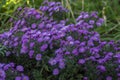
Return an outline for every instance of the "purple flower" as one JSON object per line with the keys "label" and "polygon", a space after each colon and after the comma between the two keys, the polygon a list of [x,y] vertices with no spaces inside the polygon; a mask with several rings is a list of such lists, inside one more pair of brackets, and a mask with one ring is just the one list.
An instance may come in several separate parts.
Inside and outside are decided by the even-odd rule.
{"label": "purple flower", "polygon": [[18,9],[18,11],[22,10],[22,7],[18,7],[17,11]]}
{"label": "purple flower", "polygon": [[96,24],[99,28],[102,24],[100,22],[96,22]]}
{"label": "purple flower", "polygon": [[76,49],[75,49],[71,52],[73,53],[71,54],[78,55],[78,50]]}
{"label": "purple flower", "polygon": [[30,26],[34,29],[35,29],[37,25],[34,23]]}
{"label": "purple flower", "polygon": [[83,77],[83,80],[88,80],[88,77]]}
{"label": "purple flower", "polygon": [[48,63],[53,66],[53,65],[57,64],[57,61],[55,59],[51,58]]}
{"label": "purple flower", "polygon": [[16,70],[21,72],[25,70],[24,69],[23,66],[19,65],[16,67]]}
{"label": "purple flower", "polygon": [[1,69],[0,70],[0,77],[5,78],[6,76],[5,71]]}
{"label": "purple flower", "polygon": [[116,58],[120,58],[120,53],[117,54],[113,56]]}
{"label": "purple flower", "polygon": [[19,76],[15,77],[15,80],[19,80],[23,79]]}
{"label": "purple flower", "polygon": [[101,64],[105,63],[105,59],[100,59],[99,58],[98,63]]}
{"label": "purple flower", "polygon": [[92,12],[90,16],[96,18],[98,18],[97,14],[99,13],[97,12]]}
{"label": "purple flower", "polygon": [[85,52],[85,48],[84,47],[80,47],[79,50],[80,53],[84,53]]}
{"label": "purple flower", "polygon": [[59,68],[61,69],[65,68],[65,63],[62,61],[60,61],[59,64]]}
{"label": "purple flower", "polygon": [[18,46],[18,42],[16,42],[12,45],[14,45],[14,47]]}
{"label": "purple flower", "polygon": [[89,23],[90,24],[92,25],[96,22],[94,20],[90,20]]}
{"label": "purple flower", "polygon": [[58,75],[59,73],[59,69],[57,68],[56,67],[53,71],[53,75]]}
{"label": "purple flower", "polygon": [[10,64],[6,64],[3,69],[6,70],[7,70],[12,66]]}
{"label": "purple flower", "polygon": [[28,52],[28,47],[22,47],[20,52],[21,54],[24,53],[24,54]]}
{"label": "purple flower", "polygon": [[40,19],[42,17],[38,14],[34,17],[36,17],[36,19]]}
{"label": "purple flower", "polygon": [[42,55],[41,54],[37,54],[35,58],[36,58],[37,61],[41,60]]}
{"label": "purple flower", "polygon": [[48,48],[48,44],[43,44],[40,49],[42,51],[44,51]]}
{"label": "purple flower", "polygon": [[120,73],[117,73],[117,76],[120,77]]}
{"label": "purple flower", "polygon": [[93,61],[96,61],[96,58],[94,56],[90,56],[89,59]]}
{"label": "purple flower", "polygon": [[8,56],[12,53],[9,51],[7,53],[6,51],[6,56]]}
{"label": "purple flower", "polygon": [[105,72],[106,70],[105,66],[101,65],[98,65],[97,68],[99,70],[102,72]]}
{"label": "purple flower", "polygon": [[0,80],[5,80],[5,78],[0,78]]}
{"label": "purple flower", "polygon": [[38,25],[39,29],[40,29],[44,28],[45,24],[43,23],[41,23]]}
{"label": "purple flower", "polygon": [[102,23],[100,24],[104,23],[104,19],[103,18],[99,18],[98,22]]}
{"label": "purple flower", "polygon": [[107,76],[106,79],[107,80],[112,80],[112,77],[111,76]]}
{"label": "purple flower", "polygon": [[67,39],[68,41],[72,41],[73,40],[72,36],[68,36]]}
{"label": "purple flower", "polygon": [[28,53],[30,58],[32,58],[33,54],[34,54],[34,50],[30,50],[29,53]]}
{"label": "purple flower", "polygon": [[38,38],[37,42],[38,41],[40,43],[44,40],[42,38]]}
{"label": "purple flower", "polygon": [[4,63],[0,63],[0,68],[2,68],[5,64]]}
{"label": "purple flower", "polygon": [[79,59],[78,63],[81,64],[85,64],[85,60],[83,59]]}
{"label": "purple flower", "polygon": [[51,28],[52,26],[52,24],[46,24],[46,28]]}
{"label": "purple flower", "polygon": [[67,52],[64,53],[67,55],[69,55],[71,53],[67,51]]}
{"label": "purple flower", "polygon": [[15,63],[12,62],[8,64],[12,65],[10,66],[13,67],[15,66]]}
{"label": "purple flower", "polygon": [[99,52],[99,48],[91,48],[90,51],[92,54],[97,54]]}
{"label": "purple flower", "polygon": [[36,43],[32,42],[30,44],[30,48],[33,48],[35,44]]}
{"label": "purple flower", "polygon": [[86,12],[86,14],[84,14],[83,18],[86,19],[84,18],[89,18],[89,16]]}
{"label": "purple flower", "polygon": [[90,29],[94,27],[93,25],[88,25],[87,28]]}
{"label": "purple flower", "polygon": [[27,76],[22,76],[22,80],[29,80],[29,77]]}
{"label": "purple flower", "polygon": [[5,41],[4,44],[4,46],[7,46],[9,42],[7,41]]}
{"label": "purple flower", "polygon": [[94,46],[93,40],[89,40],[87,44],[89,45],[87,46]]}

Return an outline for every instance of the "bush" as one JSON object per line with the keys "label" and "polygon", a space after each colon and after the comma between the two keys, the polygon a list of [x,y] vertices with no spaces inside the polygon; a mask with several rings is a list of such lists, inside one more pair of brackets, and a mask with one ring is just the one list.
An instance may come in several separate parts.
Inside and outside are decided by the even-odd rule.
{"label": "bush", "polygon": [[[62,7],[60,2],[49,2],[45,1],[42,7],[41,5],[38,11],[34,8],[26,8],[28,7],[22,8],[18,8],[18,11],[22,11],[20,13],[16,13],[17,20],[11,18],[9,22],[13,23],[13,27],[8,31],[1,34],[0,35],[0,41],[1,41],[3,45],[7,47],[9,51],[6,52],[6,57],[8,58],[2,58],[8,60],[4,62],[8,62],[12,61],[18,65],[20,64],[24,66],[25,71],[26,75],[28,75],[31,80],[64,80],[68,79],[71,80],[97,80],[95,79],[102,80],[108,80],[117,79],[119,80],[119,49],[120,51],[119,45],[119,41],[115,43],[114,41],[106,42],[108,41],[102,41],[98,32],[97,33],[94,29],[101,26],[104,22],[104,20],[103,19],[98,17],[96,12],[90,12],[92,13],[85,12],[81,12],[77,19],[76,20],[77,23],[73,24],[73,23],[69,24],[68,20],[63,17],[68,11],[68,10],[63,7]],[[57,18],[59,15],[61,18]]]}

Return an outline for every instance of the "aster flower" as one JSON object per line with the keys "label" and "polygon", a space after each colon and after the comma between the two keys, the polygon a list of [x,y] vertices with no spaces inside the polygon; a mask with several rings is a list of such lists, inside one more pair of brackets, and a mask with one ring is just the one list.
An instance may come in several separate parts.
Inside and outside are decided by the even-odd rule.
{"label": "aster flower", "polygon": [[11,66],[10,64],[6,64],[3,68],[4,70],[8,70]]}
{"label": "aster flower", "polygon": [[0,77],[5,78],[6,76],[5,71],[1,69],[0,70]]}
{"label": "aster flower", "polygon": [[39,15],[38,13],[35,17],[37,18],[35,19],[40,19],[41,17],[40,13]]}
{"label": "aster flower", "polygon": [[84,53],[85,52],[85,48],[84,47],[80,47],[79,50],[80,53]]}
{"label": "aster flower", "polygon": [[67,52],[64,53],[67,55],[69,55],[71,53],[67,51]]}
{"label": "aster flower", "polygon": [[85,64],[85,60],[83,59],[79,59],[78,63],[81,64]]}
{"label": "aster flower", "polygon": [[37,61],[40,61],[42,56],[41,54],[37,54],[35,58],[36,58]]}
{"label": "aster flower", "polygon": [[8,63],[12,66],[10,67],[14,67],[15,65],[16,64],[12,62]]}
{"label": "aster flower", "polygon": [[22,80],[30,80],[28,76],[22,76]]}
{"label": "aster flower", "polygon": [[47,44],[43,44],[40,49],[41,51],[45,51],[48,47],[48,45]]}
{"label": "aster flower", "polygon": [[16,71],[17,70],[21,72],[24,71],[24,70],[23,66],[19,65],[16,67]]}
{"label": "aster flower", "polygon": [[60,61],[59,64],[59,68],[61,69],[65,68],[65,63],[62,61]]}
{"label": "aster flower", "polygon": [[30,48],[33,48],[35,44],[36,43],[32,42],[30,44]]}
{"label": "aster flower", "polygon": [[106,79],[107,80],[112,80],[112,77],[111,76],[107,76]]}
{"label": "aster flower", "polygon": [[28,54],[31,59],[34,53],[34,50],[30,50]]}
{"label": "aster flower", "polygon": [[17,76],[16,78],[15,76],[15,80],[21,80],[22,79],[21,76]]}
{"label": "aster flower", "polygon": [[56,67],[53,71],[53,75],[58,75],[59,73],[59,69],[57,68]]}
{"label": "aster flower", "polygon": [[89,24],[93,24],[92,25],[96,22],[94,20],[90,20],[89,23]]}
{"label": "aster flower", "polygon": [[6,52],[6,56],[8,56],[12,53],[9,51],[8,51]]}
{"label": "aster flower", "polygon": [[34,30],[37,26],[34,22],[31,26]]}
{"label": "aster flower", "polygon": [[73,53],[71,54],[78,55],[78,50],[76,49],[75,49],[71,52]]}
{"label": "aster flower", "polygon": [[99,70],[102,72],[105,72],[106,70],[105,66],[101,65],[98,65],[97,68]]}
{"label": "aster flower", "polygon": [[83,80],[88,80],[88,77],[83,77]]}
{"label": "aster flower", "polygon": [[57,60],[56,60],[52,58],[47,62],[51,65],[52,65],[52,66],[57,64]]}
{"label": "aster flower", "polygon": [[4,63],[0,63],[0,68],[2,68],[5,64]]}

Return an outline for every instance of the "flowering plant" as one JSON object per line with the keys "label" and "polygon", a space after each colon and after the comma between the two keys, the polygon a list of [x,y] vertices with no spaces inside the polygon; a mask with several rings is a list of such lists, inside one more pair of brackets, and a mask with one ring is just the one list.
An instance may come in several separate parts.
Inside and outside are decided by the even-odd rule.
{"label": "flowering plant", "polygon": [[[108,80],[117,79],[119,80],[120,75],[119,74],[119,49],[120,51],[119,45],[119,41],[115,43],[114,41],[106,42],[108,41],[101,41],[99,33],[94,30],[96,27],[100,27],[104,23],[103,19],[98,17],[97,12],[90,12],[92,13],[85,12],[81,12],[77,19],[75,24],[71,23],[72,24],[67,24],[68,19],[62,19],[57,20],[56,16],[53,16],[58,14],[62,17],[60,14],[66,13],[68,10],[62,6],[60,2],[47,2],[47,1],[42,4],[45,6],[40,6],[39,10],[37,10],[33,8],[21,8],[17,9],[22,12],[17,14],[16,13],[17,20],[11,19],[9,20],[13,23],[13,27],[8,31],[1,34],[0,35],[0,42],[10,50],[6,53],[6,57],[11,60],[13,61],[15,60],[10,58],[16,58],[16,63],[22,64],[25,68],[27,73],[31,80],[35,79],[38,80],[42,79],[43,80],[50,80],[54,79],[67,80],[65,79],[75,80],[79,79],[86,80],[97,80],[95,79],[101,80],[105,79]],[[23,71],[23,69],[20,65],[16,69],[19,71]],[[39,76],[34,74],[40,74]],[[33,72],[34,73],[30,73],[28,72]],[[36,76],[39,77],[36,79]],[[97,75],[94,77],[92,76]],[[52,73],[53,75],[50,74]]]}

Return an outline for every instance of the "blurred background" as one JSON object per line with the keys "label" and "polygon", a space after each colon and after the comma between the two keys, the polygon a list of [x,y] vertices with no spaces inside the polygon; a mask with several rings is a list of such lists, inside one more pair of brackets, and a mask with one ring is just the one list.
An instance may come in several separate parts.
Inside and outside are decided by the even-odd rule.
{"label": "blurred background", "polygon": [[[65,7],[70,10],[69,11],[67,15],[65,15],[65,18],[68,18],[70,21],[71,22],[75,23],[75,18],[79,15],[81,11],[85,11],[89,12],[96,11],[99,13],[99,16],[104,18],[105,22],[105,24],[101,27],[96,29],[96,31],[98,31],[101,35],[101,39],[104,40],[120,40],[120,0],[47,0],[50,1],[60,1],[64,7]],[[12,27],[12,24],[11,24],[7,21],[11,18],[9,17],[14,17],[14,13],[18,7],[27,7],[39,9],[39,7],[44,0],[0,0],[0,33],[1,33],[7,30],[11,27]]]}

